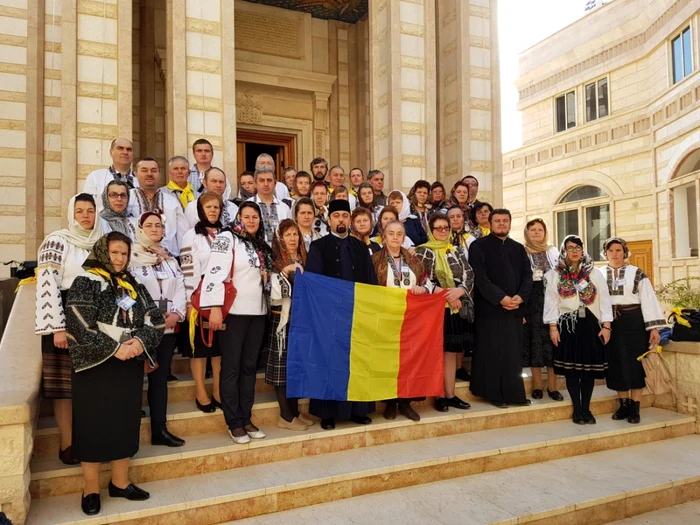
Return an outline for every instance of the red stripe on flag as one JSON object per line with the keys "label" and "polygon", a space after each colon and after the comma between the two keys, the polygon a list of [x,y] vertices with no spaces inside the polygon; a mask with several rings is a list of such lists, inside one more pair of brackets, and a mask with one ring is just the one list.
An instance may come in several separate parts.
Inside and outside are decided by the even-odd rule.
{"label": "red stripe on flag", "polygon": [[397,389],[398,397],[406,398],[443,395],[444,387],[443,331],[445,304],[444,293],[436,294],[414,295],[408,291],[406,310],[402,327],[400,342],[400,358]]}

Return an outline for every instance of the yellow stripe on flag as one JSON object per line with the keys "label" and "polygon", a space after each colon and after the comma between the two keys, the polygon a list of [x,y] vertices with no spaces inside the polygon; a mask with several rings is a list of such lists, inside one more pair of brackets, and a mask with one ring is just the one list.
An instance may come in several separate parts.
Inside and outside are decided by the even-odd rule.
{"label": "yellow stripe on flag", "polygon": [[350,374],[348,386],[348,399],[355,401],[371,401],[379,399],[392,399],[397,397],[398,371],[399,373],[401,332],[406,308],[406,290],[359,284],[355,284],[355,291],[350,353]]}

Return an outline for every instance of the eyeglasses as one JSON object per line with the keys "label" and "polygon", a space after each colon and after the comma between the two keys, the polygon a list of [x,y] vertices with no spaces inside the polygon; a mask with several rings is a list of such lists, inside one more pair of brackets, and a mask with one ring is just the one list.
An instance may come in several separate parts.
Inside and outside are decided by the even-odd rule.
{"label": "eyeglasses", "polygon": [[566,248],[566,252],[571,253],[576,253],[584,251],[582,250],[584,249],[580,246],[571,246]]}
{"label": "eyeglasses", "polygon": [[448,226],[435,226],[434,228],[433,226],[433,231],[446,232],[450,230],[450,227]]}
{"label": "eyeglasses", "polygon": [[127,199],[128,197],[129,196],[125,193],[108,193],[108,197],[111,199]]}

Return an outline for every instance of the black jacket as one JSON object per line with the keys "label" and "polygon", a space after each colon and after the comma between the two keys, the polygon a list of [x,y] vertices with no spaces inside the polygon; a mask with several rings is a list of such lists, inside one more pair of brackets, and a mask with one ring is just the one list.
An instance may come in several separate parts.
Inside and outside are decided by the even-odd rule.
{"label": "black jacket", "polygon": [[[304,270],[331,277],[341,278],[340,251],[340,239],[330,234],[311,243]],[[376,276],[367,245],[352,236],[348,236],[347,241],[350,254],[353,282],[377,285]]]}

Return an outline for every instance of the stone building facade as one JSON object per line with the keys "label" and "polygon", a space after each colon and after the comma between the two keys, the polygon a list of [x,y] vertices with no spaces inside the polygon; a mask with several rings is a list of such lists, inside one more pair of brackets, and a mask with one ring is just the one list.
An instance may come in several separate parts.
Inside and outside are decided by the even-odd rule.
{"label": "stone building facade", "polygon": [[556,243],[568,233],[579,233],[585,238],[590,254],[598,257],[602,241],[611,234],[630,240],[634,260],[661,284],[687,276],[699,276],[698,239],[700,228],[700,84],[698,41],[700,14],[697,0],[617,0],[595,11],[520,54],[520,75],[516,83],[520,95],[519,108],[523,116],[523,147],[504,155],[503,201],[514,213],[514,230],[519,237],[527,220],[535,216],[544,217]]}
{"label": "stone building facade", "polygon": [[284,0],[0,0],[0,251],[3,260],[33,259],[43,236],[65,224],[68,201],[92,170],[109,165],[109,142],[116,137],[134,138],[136,158],[149,155],[163,163],[170,155],[191,155],[191,143],[202,135],[214,143],[214,164],[224,168],[233,184],[240,169],[241,137],[246,132],[284,135],[297,168],[306,168],[317,155],[345,168],[384,169],[387,188],[409,188],[417,179],[442,180],[447,186],[470,172],[480,178],[482,194],[497,201],[501,193],[500,122],[496,0],[383,0],[331,2],[340,14],[361,5],[365,13],[355,22],[317,18],[304,11],[279,8],[313,3]]}

